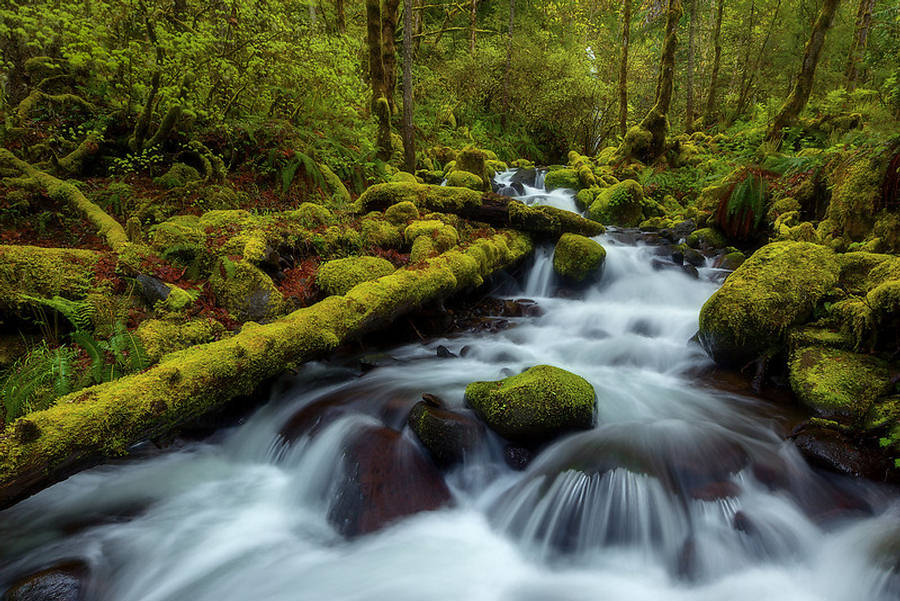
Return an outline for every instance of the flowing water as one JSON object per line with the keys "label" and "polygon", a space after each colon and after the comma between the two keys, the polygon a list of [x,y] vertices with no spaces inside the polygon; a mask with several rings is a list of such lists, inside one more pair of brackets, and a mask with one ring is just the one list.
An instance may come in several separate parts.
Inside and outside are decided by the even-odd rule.
{"label": "flowing water", "polygon": [[[279,387],[273,398],[242,425],[221,431],[203,442],[181,442],[168,450],[82,472],[0,514],[0,590],[16,577],[65,559],[79,558],[90,566],[89,599],[140,601],[186,600],[582,600],[886,600],[900,597],[896,571],[900,510],[896,490],[815,473],[778,433],[775,409],[766,403],[701,386],[693,376],[710,361],[690,340],[696,330],[699,309],[721,280],[715,269],[703,268],[697,280],[676,269],[653,269],[656,248],[612,234],[597,237],[609,252],[601,279],[577,295],[561,289],[552,272],[552,248],[540,248],[512,297],[536,299],[543,315],[511,319],[513,326],[498,333],[472,333],[386,350],[380,366],[363,374],[345,364],[310,363]],[[537,364],[555,364],[589,379],[598,394],[597,427],[559,440],[536,455],[525,471],[513,471],[504,460],[504,447],[497,438],[446,475],[453,499],[451,505],[405,518],[376,533],[347,540],[328,521],[344,493],[348,443],[358,432],[384,425],[401,431],[406,443],[415,439],[404,425],[406,412],[426,391],[464,412],[464,386],[474,380],[498,379]],[[287,441],[292,417],[323,399],[336,400],[331,418]],[[570,192],[528,187],[523,201],[575,208]],[[460,356],[439,358],[439,344]]]}

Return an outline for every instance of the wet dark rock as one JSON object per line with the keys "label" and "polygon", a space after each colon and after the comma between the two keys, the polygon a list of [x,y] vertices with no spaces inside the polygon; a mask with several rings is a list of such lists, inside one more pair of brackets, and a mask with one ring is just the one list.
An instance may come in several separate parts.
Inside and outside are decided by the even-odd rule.
{"label": "wet dark rock", "polygon": [[802,427],[792,437],[794,443],[810,464],[839,473],[854,476],[881,479],[886,471],[885,460],[879,453],[865,448],[838,431],[820,427]]}
{"label": "wet dark rock", "polygon": [[699,279],[699,272],[695,266],[690,264],[686,264],[682,266],[683,272],[694,279]]}
{"label": "wet dark rock", "polygon": [[410,427],[430,453],[432,457],[439,466],[448,467],[460,463],[483,443],[485,434],[484,427],[474,418],[468,415],[434,406],[425,401],[419,401],[409,413],[408,422]]}
{"label": "wet dark rock", "polygon": [[171,291],[169,287],[160,280],[152,276],[143,274],[139,274],[136,278],[142,298],[152,307],[156,302],[165,300],[169,295]]}
{"label": "wet dark rock", "polygon": [[2,597],[2,601],[80,601],[85,598],[86,580],[89,574],[89,568],[85,562],[78,560],[74,560],[55,565],[39,572],[25,576],[12,585]]}
{"label": "wet dark rock", "polygon": [[659,333],[658,328],[651,322],[645,319],[641,319],[636,321],[629,327],[629,331],[640,336],[651,338],[657,336]]}
{"label": "wet dark rock", "polygon": [[532,451],[524,447],[512,445],[507,445],[504,449],[504,459],[508,466],[515,470],[520,471],[526,469],[533,457]]}
{"label": "wet dark rock", "polygon": [[743,510],[739,510],[735,514],[732,520],[732,526],[734,530],[742,532],[749,535],[755,535],[758,531],[756,526]]}
{"label": "wet dark rock", "polygon": [[431,407],[440,408],[447,408],[447,403],[442,399],[436,395],[429,393],[424,393],[421,400]]}
{"label": "wet dark rock", "polygon": [[705,501],[714,501],[722,499],[738,497],[741,492],[740,486],[730,481],[721,481],[719,482],[712,482],[695,488],[690,491],[690,495],[693,499]]}
{"label": "wet dark rock", "polygon": [[672,229],[673,235],[676,236],[676,242],[687,237],[692,232],[697,229],[697,223],[692,219],[688,219],[675,225]]}
{"label": "wet dark rock", "polygon": [[394,364],[398,362],[395,358],[387,353],[369,353],[358,358],[358,367],[364,372],[370,371],[376,368]]}
{"label": "wet dark rock", "polygon": [[343,477],[334,503],[328,512],[328,519],[338,532],[349,538],[374,532],[399,519],[423,511],[435,510],[451,502],[451,494],[437,468],[416,445],[396,431],[388,428],[372,426],[361,430],[348,440],[344,456]]}
{"label": "wet dark rock", "polygon": [[472,351],[472,347],[469,345],[464,345],[460,350],[460,356],[462,357],[466,357],[470,355]]}
{"label": "wet dark rock", "polygon": [[453,353],[444,345],[439,345],[436,349],[436,356],[439,358],[455,358],[458,356]]}
{"label": "wet dark rock", "polygon": [[[520,186],[526,185],[531,187],[535,187],[537,170],[533,168],[521,168],[514,173],[510,181],[510,185],[514,185],[518,184]],[[522,189],[524,194],[524,186]]]}
{"label": "wet dark rock", "polygon": [[525,189],[522,183],[513,181],[509,184],[498,188],[496,192],[503,196],[512,197],[521,196],[525,194]]}
{"label": "wet dark rock", "polygon": [[702,253],[695,249],[687,248],[684,252],[684,261],[687,263],[696,267],[701,267],[705,265],[706,261],[706,257]]}
{"label": "wet dark rock", "polygon": [[305,406],[295,413],[291,417],[282,427],[279,433],[286,442],[293,442],[306,434],[314,435],[335,421],[349,412],[349,406],[357,397],[358,391],[341,390],[317,400]]}
{"label": "wet dark rock", "polygon": [[689,536],[684,542],[680,550],[675,559],[675,564],[674,569],[676,576],[684,580],[691,581],[696,580],[698,573],[698,564],[696,543],[693,537]]}
{"label": "wet dark rock", "polygon": [[684,262],[685,258],[684,252],[680,249],[672,252],[672,261],[677,264],[681,266]]}

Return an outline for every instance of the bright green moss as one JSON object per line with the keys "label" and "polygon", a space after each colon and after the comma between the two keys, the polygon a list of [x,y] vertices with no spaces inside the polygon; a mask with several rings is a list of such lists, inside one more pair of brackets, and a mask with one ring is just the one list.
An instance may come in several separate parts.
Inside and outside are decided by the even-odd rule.
{"label": "bright green moss", "polygon": [[566,232],[578,234],[590,237],[603,233],[605,229],[603,225],[594,221],[584,218],[570,211],[550,206],[540,206],[535,208],[541,212],[553,218],[559,225],[558,229],[554,233],[554,237]]}
{"label": "bright green moss", "polygon": [[545,188],[549,191],[557,189],[569,189],[577,191],[582,187],[577,170],[566,168],[559,168],[549,171],[546,175],[544,181]]}
{"label": "bright green moss", "polygon": [[324,233],[312,235],[312,241],[313,245],[318,255],[324,258],[340,258],[356,254],[361,250],[363,242],[359,232],[353,228],[343,225],[336,225],[326,229]]}
{"label": "bright green moss", "polygon": [[448,174],[447,181],[447,186],[468,188],[468,189],[480,191],[485,188],[483,179],[477,175],[474,174],[467,171],[457,170]]}
{"label": "bright green moss", "polygon": [[16,308],[23,304],[19,294],[48,298],[59,296],[74,300],[85,297],[94,287],[94,267],[104,254],[94,251],[75,249],[55,249],[21,245],[22,246],[0,246],[0,308]]}
{"label": "bright green moss", "polygon": [[326,227],[335,224],[335,218],[332,212],[326,207],[316,204],[308,202],[304,202],[290,216],[295,219],[301,225],[306,228],[313,229],[324,226]]}
{"label": "bright green moss", "polygon": [[801,347],[791,353],[789,367],[791,388],[800,401],[820,416],[846,422],[850,425],[860,423],[880,396],[887,394],[891,390],[890,373],[887,364],[871,356],[825,347]]}
{"label": "bright green moss", "polygon": [[807,320],[818,302],[838,281],[839,265],[831,249],[814,244],[799,242],[776,242],[761,248],[729,276],[723,285],[704,305],[700,314],[700,342],[717,362],[740,363],[745,362],[781,344],[788,328]]}
{"label": "bright green moss", "polygon": [[575,198],[577,207],[582,211],[588,208],[594,201],[597,195],[601,192],[601,188],[598,186],[594,186],[577,191]]}
{"label": "bright green moss", "polygon": [[604,224],[626,227],[637,227],[644,218],[643,191],[639,183],[633,180],[626,180],[602,190],[588,209],[587,214],[589,218]]}
{"label": "bright green moss", "polygon": [[686,242],[689,247],[694,248],[721,248],[726,246],[726,241],[723,235],[717,230],[713,228],[703,228],[694,231],[687,237]]}
{"label": "bright green moss", "polygon": [[234,262],[224,258],[213,270],[209,283],[219,305],[227,309],[232,316],[239,321],[256,321],[272,319],[281,311],[284,301],[283,296],[270,278],[253,264],[245,260]]}
{"label": "bright green moss", "polygon": [[197,319],[181,323],[173,321],[150,319],[142,322],[137,329],[136,334],[146,352],[151,364],[156,363],[166,354],[184,349],[194,345],[206,343],[214,340],[225,331],[224,327],[217,321],[210,319]]}
{"label": "bright green moss", "polygon": [[371,248],[376,247],[388,249],[399,249],[403,244],[403,237],[400,229],[383,219],[367,218],[360,222],[360,231],[363,246]]}
{"label": "bright green moss", "polygon": [[835,169],[831,176],[833,184],[832,193],[826,216],[840,228],[844,238],[856,241],[862,240],[871,231],[876,214],[875,208],[881,195],[881,186],[885,170],[879,157],[861,157],[854,158],[849,166]]}
{"label": "bright green moss", "polygon": [[430,236],[418,236],[413,243],[410,252],[410,257],[409,259],[411,264],[417,263],[425,260],[437,254],[435,248],[435,244]]}
{"label": "bright green moss", "polygon": [[413,202],[405,201],[391,206],[386,209],[384,213],[385,218],[391,223],[395,225],[400,225],[419,218],[419,210]]}
{"label": "bright green moss", "polygon": [[437,220],[421,220],[412,222],[404,231],[404,237],[407,243],[412,243],[417,238],[424,235],[431,237],[442,250],[446,250],[458,243],[459,239],[458,232],[453,226],[447,225],[441,221]]}
{"label": "bright green moss", "polygon": [[334,260],[324,263],[317,269],[316,284],[328,295],[342,295],[346,293],[358,284],[376,279],[394,272],[396,268],[388,261],[379,257],[367,256],[360,256]]}
{"label": "bright green moss", "polygon": [[795,350],[804,347],[814,346],[845,350],[853,350],[854,344],[852,339],[841,331],[818,325],[810,325],[793,328],[790,332],[788,339],[789,347]]}
{"label": "bright green moss", "polygon": [[201,175],[194,167],[181,163],[174,163],[165,174],[154,179],[154,183],[162,187],[169,189],[180,188],[190,183],[201,179]]}
{"label": "bright green moss", "polygon": [[482,203],[482,192],[459,187],[404,183],[385,183],[370,187],[359,198],[359,208],[363,213],[375,210],[382,210],[401,202],[411,202],[422,210],[458,213],[467,209],[480,207]]}
{"label": "bright green moss", "polygon": [[199,296],[199,291],[195,290],[186,290],[173,284],[165,284],[169,289],[169,294],[163,302],[165,308],[171,311],[179,312],[185,310],[195,302]]}
{"label": "bright green moss", "polygon": [[396,173],[391,177],[390,181],[395,182],[420,183],[414,174],[406,172],[401,171]]}
{"label": "bright green moss", "polygon": [[561,236],[555,247],[553,258],[553,264],[555,272],[565,279],[577,282],[581,282],[598,271],[603,265],[606,255],[605,249],[597,242],[589,238],[575,234],[567,233]]}
{"label": "bright green moss", "polygon": [[473,382],[466,387],[465,400],[487,424],[500,435],[510,440],[531,444],[548,440],[570,430],[590,428],[593,423],[595,403],[594,389],[586,380],[570,372],[548,365],[540,365],[531,368],[520,374],[500,381],[486,382]]}

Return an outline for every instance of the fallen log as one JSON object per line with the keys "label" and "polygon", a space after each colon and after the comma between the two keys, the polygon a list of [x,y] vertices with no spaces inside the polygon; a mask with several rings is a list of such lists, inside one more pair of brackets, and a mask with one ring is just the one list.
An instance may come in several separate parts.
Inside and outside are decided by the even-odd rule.
{"label": "fallen log", "polygon": [[430,211],[456,214],[466,219],[485,223],[492,226],[522,230],[541,238],[557,238],[564,233],[574,233],[587,236],[594,236],[604,232],[604,227],[599,223],[582,217],[573,212],[547,206],[529,206],[519,201],[490,192],[482,192],[460,187],[431,185],[406,182],[391,182],[370,187],[359,197],[361,212],[382,211],[399,202],[412,202],[422,209]]}
{"label": "fallen log", "polygon": [[340,345],[387,324],[399,316],[425,304],[444,298],[456,291],[480,285],[484,277],[518,262],[533,249],[529,236],[511,230],[478,240],[464,249],[457,247],[414,267],[401,269],[387,276],[355,286],[343,296],[333,296],[263,326],[249,321],[235,336],[170,354],[150,369],[62,397],[53,407],[16,419],[0,435],[0,509],[107,457],[126,454],[133,443],[170,434],[192,419],[219,408],[233,398],[250,393],[258,384],[290,367],[330,352]]}
{"label": "fallen log", "polygon": [[99,234],[106,240],[107,244],[114,252],[119,253],[128,245],[128,239],[123,227],[97,205],[86,198],[76,186],[37,169],[28,163],[16,157],[13,153],[6,149],[0,148],[0,166],[6,170],[13,169],[19,173],[21,177],[11,178],[7,182],[24,187],[40,189],[47,193],[50,197],[70,205],[80,213],[99,230]]}
{"label": "fallen log", "polygon": [[104,257],[104,253],[81,249],[50,248],[22,245],[0,245],[0,310],[8,309],[15,310],[27,303],[21,296],[26,295],[47,298],[58,296],[72,300],[82,299],[95,288],[95,269],[99,261]]}

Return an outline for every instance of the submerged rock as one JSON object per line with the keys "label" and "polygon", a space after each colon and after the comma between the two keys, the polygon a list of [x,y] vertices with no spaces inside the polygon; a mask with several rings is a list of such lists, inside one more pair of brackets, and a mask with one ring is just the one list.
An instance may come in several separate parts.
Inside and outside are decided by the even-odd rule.
{"label": "submerged rock", "polygon": [[344,457],[344,473],[335,502],[328,513],[328,519],[341,534],[347,537],[353,537],[374,532],[401,518],[423,511],[434,510],[452,501],[450,492],[437,468],[410,440],[391,428],[371,426],[360,431],[348,442]]}
{"label": "submerged rock", "polygon": [[598,273],[604,264],[606,252],[602,245],[591,239],[577,234],[566,233],[561,236],[555,247],[553,258],[554,271],[563,278],[575,282],[581,282]]}
{"label": "submerged rock", "polygon": [[701,308],[699,336],[701,344],[717,362],[728,364],[743,364],[770,350],[780,348],[789,327],[804,322],[811,314],[817,303],[837,283],[839,269],[833,253],[829,248],[810,243],[798,242],[776,242],[761,248],[731,274],[720,289]]}
{"label": "submerged rock", "polygon": [[535,444],[547,441],[568,431],[589,428],[593,425],[595,404],[594,388],[582,377],[553,366],[540,365],[500,381],[474,382],[467,386],[465,394],[466,401],[487,424],[492,429],[505,438],[527,444]]}
{"label": "submerged rock", "polygon": [[58,564],[49,568],[27,576],[19,580],[10,587],[2,597],[2,601],[80,601],[84,596],[89,568],[84,562],[76,560]]}
{"label": "submerged rock", "polygon": [[438,465],[448,467],[462,462],[467,455],[471,455],[484,440],[484,428],[477,420],[464,414],[433,405],[426,400],[418,402],[409,413],[408,422],[410,427],[430,453]]}
{"label": "submerged rock", "polygon": [[832,429],[819,427],[809,427],[803,429],[793,436],[793,442],[808,461],[812,464],[825,469],[847,475],[877,479],[882,479],[888,467],[884,458],[878,453],[863,447],[841,432]]}

